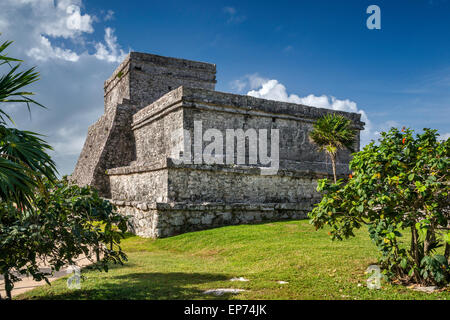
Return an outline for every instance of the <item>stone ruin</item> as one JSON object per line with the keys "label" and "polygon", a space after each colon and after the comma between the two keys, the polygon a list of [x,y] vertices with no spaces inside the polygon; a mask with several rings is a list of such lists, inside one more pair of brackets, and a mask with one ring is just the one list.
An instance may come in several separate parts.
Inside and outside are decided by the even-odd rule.
{"label": "stone ruin", "polygon": [[[344,112],[215,91],[216,75],[216,66],[212,64],[135,52],[131,52],[104,84],[104,113],[96,123],[89,127],[87,137],[75,169],[70,180],[79,185],[90,185],[98,190],[102,196],[111,200],[122,214],[130,215],[129,226],[131,231],[140,236],[157,238],[170,236],[186,232],[233,224],[306,218],[307,214],[320,199],[316,189],[318,179],[331,176],[331,166],[324,153],[318,151],[307,137],[315,120],[328,113],[339,113],[351,120],[358,131],[354,149],[359,150],[359,131],[363,129],[364,123],[360,121],[360,114]],[[224,161],[211,164],[197,161],[179,161],[179,157],[185,154],[192,154],[195,147],[205,148],[210,142],[205,139],[191,145],[189,136],[195,136],[195,125],[201,121],[201,134],[211,127],[225,136],[227,129],[241,129],[246,134],[248,129],[267,130],[279,129],[278,171],[268,174],[263,172],[265,164],[251,162],[247,152],[245,163],[233,164]],[[337,173],[341,176],[348,174],[349,152],[345,151],[339,153],[337,161]],[[244,136],[244,151],[250,151],[250,136]],[[223,157],[224,151],[215,153],[216,158]]]}

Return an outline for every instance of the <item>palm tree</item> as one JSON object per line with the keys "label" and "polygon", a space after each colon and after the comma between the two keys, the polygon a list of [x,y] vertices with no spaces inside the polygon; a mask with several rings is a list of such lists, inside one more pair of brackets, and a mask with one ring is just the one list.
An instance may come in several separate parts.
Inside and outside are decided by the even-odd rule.
{"label": "palm tree", "polygon": [[[45,178],[54,181],[56,177],[56,171],[55,164],[47,153],[51,148],[38,134],[28,131],[23,131],[11,126],[14,122],[10,116],[3,107],[7,103],[20,104],[25,103],[30,113],[30,103],[43,107],[43,106],[31,98],[33,93],[23,89],[39,79],[39,75],[33,67],[25,71],[19,71],[21,60],[9,57],[3,52],[11,45],[11,41],[0,42],[0,71],[4,71],[0,78],[0,230],[0,273],[4,278],[7,298],[11,299],[12,284],[19,279],[11,270],[27,270],[35,277],[37,268],[36,261],[37,252],[31,249],[30,243],[39,243],[39,241],[28,241],[35,233],[30,230],[40,218],[38,214],[33,215],[33,220],[29,218],[34,211],[33,202],[37,190],[41,189],[45,191],[43,187]],[[7,250],[12,248],[19,248],[20,250]],[[28,244],[22,247],[23,242]],[[22,235],[15,238],[17,234]],[[30,235],[28,237],[21,234]]]}
{"label": "palm tree", "polygon": [[31,68],[25,71],[18,71],[21,60],[9,57],[4,52],[13,41],[6,41],[0,44],[0,69],[6,67],[6,72],[0,78],[0,202],[14,203],[18,208],[29,208],[36,188],[40,185],[41,178],[45,177],[51,180],[55,179],[56,169],[54,163],[46,152],[52,148],[42,140],[39,134],[21,130],[8,126],[8,121],[14,124],[13,120],[2,107],[6,103],[26,103],[29,112],[31,103],[43,107],[43,106],[31,98],[33,93],[22,89],[39,79],[39,73],[35,72],[35,68]]}
{"label": "palm tree", "polygon": [[314,124],[312,130],[309,135],[311,141],[318,146],[320,151],[325,151],[331,159],[334,179],[335,184],[337,182],[336,171],[336,164],[337,152],[341,149],[347,149],[354,152],[353,147],[355,139],[356,133],[352,126],[352,122],[343,116],[330,113],[317,120]]}

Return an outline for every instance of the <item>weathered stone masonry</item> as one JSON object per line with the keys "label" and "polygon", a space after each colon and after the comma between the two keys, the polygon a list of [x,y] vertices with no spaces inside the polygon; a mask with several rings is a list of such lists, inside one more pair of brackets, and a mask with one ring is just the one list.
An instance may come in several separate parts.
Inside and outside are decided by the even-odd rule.
{"label": "weathered stone masonry", "polygon": [[[215,65],[205,63],[132,52],[105,83],[105,114],[89,129],[86,141],[74,172],[71,177],[72,181],[81,185],[89,184],[97,188],[103,196],[111,199],[122,213],[130,215],[130,229],[139,235],[150,237],[165,237],[185,232],[226,225],[273,220],[305,218],[307,213],[319,199],[316,189],[317,179],[331,175],[331,167],[323,153],[319,153],[307,136],[315,120],[332,110],[318,108],[214,91],[215,83]],[[280,129],[280,168],[276,175],[261,175],[261,168],[257,165],[235,165],[177,164],[172,158],[176,145],[184,140],[182,129],[188,130],[193,137],[194,121],[202,120],[203,131],[210,128],[218,129],[225,135],[225,129]],[[338,159],[338,175],[348,174],[349,152],[341,152]],[[364,124],[357,113],[337,112],[352,120],[356,129],[361,130]],[[359,150],[359,135],[354,147]]]}

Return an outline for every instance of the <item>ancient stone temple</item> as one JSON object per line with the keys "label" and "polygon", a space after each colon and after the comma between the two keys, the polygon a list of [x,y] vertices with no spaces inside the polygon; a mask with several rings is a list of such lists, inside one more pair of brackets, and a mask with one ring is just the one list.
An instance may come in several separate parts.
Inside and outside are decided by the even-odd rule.
{"label": "ancient stone temple", "polygon": [[[317,179],[331,175],[331,164],[309,141],[308,134],[314,121],[325,114],[336,111],[215,91],[216,69],[214,64],[164,57],[132,51],[104,84],[104,114],[89,128],[86,140],[71,180],[80,185],[90,185],[98,189],[103,196],[111,200],[122,213],[130,216],[130,230],[144,237],[165,237],[185,232],[226,225],[274,220],[305,218],[307,213],[320,198],[316,190]],[[341,152],[338,158],[337,171],[339,175],[348,174],[349,152]],[[360,113],[337,112],[352,120],[355,129],[362,130],[364,123],[360,121]],[[354,148],[359,149],[359,134]]]}

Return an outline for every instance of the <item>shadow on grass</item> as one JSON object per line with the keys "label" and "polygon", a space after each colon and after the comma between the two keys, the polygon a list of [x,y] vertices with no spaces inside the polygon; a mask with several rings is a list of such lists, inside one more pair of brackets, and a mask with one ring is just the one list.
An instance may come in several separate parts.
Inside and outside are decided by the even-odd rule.
{"label": "shadow on grass", "polygon": [[[83,299],[94,300],[113,299],[118,300],[149,299],[153,300],[180,299],[226,299],[230,297],[230,294],[225,294],[221,296],[207,295],[203,293],[204,289],[195,288],[195,285],[205,283],[228,280],[230,278],[224,275],[196,273],[133,273],[131,274],[123,275],[112,277],[107,281],[104,280],[100,283],[94,284],[95,288],[87,288],[83,289],[83,282],[81,290],[69,290],[62,292],[49,292],[45,295],[33,296],[28,296],[27,299],[39,299],[76,300]],[[211,289],[218,288],[211,284]]]}

